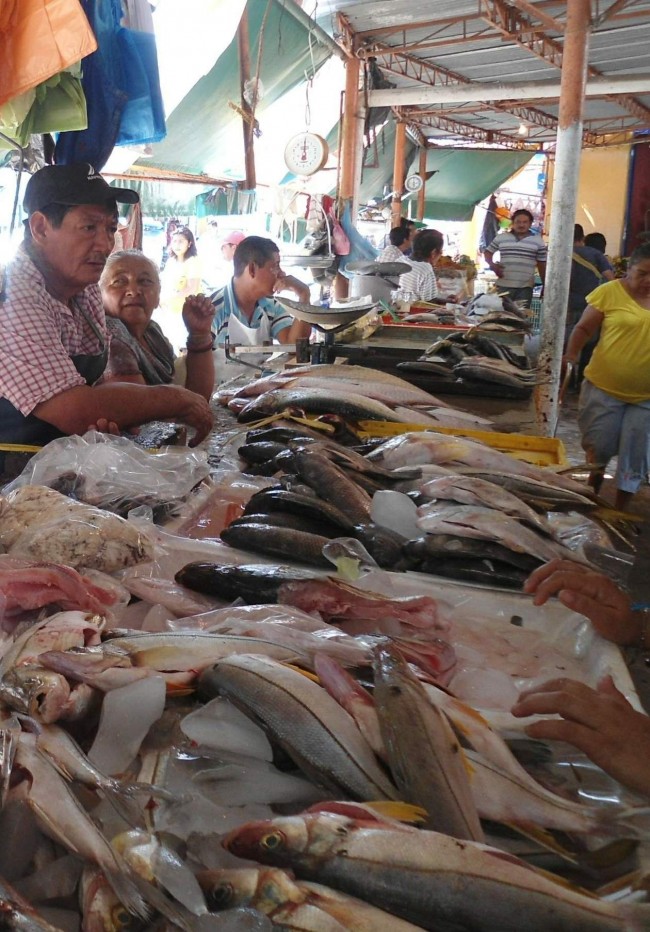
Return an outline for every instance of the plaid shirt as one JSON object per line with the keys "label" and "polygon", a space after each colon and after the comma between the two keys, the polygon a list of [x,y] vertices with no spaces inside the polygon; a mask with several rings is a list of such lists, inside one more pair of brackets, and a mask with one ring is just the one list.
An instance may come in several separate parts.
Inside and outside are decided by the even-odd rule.
{"label": "plaid shirt", "polygon": [[[26,417],[37,405],[69,389],[86,383],[73,364],[71,356],[82,354],[99,354],[104,348],[80,311],[66,306],[47,292],[44,279],[29,256],[23,244],[6,270],[4,287],[0,293],[0,397],[6,398]],[[98,286],[92,285],[75,297],[75,301],[95,323],[107,344],[108,338],[103,307]]]}

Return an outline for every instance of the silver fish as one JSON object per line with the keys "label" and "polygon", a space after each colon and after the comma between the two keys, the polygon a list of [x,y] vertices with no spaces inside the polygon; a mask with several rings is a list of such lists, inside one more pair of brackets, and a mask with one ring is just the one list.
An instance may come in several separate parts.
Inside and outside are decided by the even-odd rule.
{"label": "silver fish", "polygon": [[424,826],[454,837],[485,841],[473,798],[463,753],[451,728],[442,714],[431,704],[423,687],[395,648],[387,644],[376,648],[374,668],[374,696],[391,772],[406,801],[423,807],[429,813]]}
{"label": "silver fish", "polygon": [[322,812],[249,823],[228,834],[222,844],[237,856],[294,870],[298,876],[318,881],[359,897],[432,932],[458,932],[467,928],[479,932],[520,932],[523,924],[528,932],[631,932],[648,928],[650,905],[613,903],[598,899],[531,867],[514,856],[493,847],[424,830],[396,830],[383,824]]}
{"label": "silver fish", "polygon": [[298,765],[314,782],[331,792],[348,794],[355,799],[395,799],[397,791],[382,771],[375,757],[351,718],[326,691],[298,672],[268,658],[242,655],[228,658],[203,674],[200,681],[201,688],[210,694],[225,693],[234,703],[259,724],[281,745]]}

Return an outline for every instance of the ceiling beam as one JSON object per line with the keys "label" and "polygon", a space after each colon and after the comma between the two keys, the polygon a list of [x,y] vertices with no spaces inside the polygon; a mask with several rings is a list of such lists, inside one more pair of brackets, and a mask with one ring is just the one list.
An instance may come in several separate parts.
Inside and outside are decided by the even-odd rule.
{"label": "ceiling beam", "polygon": [[514,6],[523,11],[527,12],[540,21],[543,26],[553,31],[557,31],[563,34],[565,27],[564,23],[547,14],[541,10],[539,6],[527,0],[512,0]]}
{"label": "ceiling beam", "polygon": [[513,148],[539,151],[539,144],[531,145],[513,135],[512,136],[497,130],[486,130],[464,122],[449,119],[440,115],[429,114],[420,119],[415,111],[402,111],[401,117],[409,121],[417,121],[418,126],[437,128],[454,135],[460,136],[480,142],[501,144]]}
{"label": "ceiling beam", "polygon": [[[561,70],[563,58],[563,48],[562,44],[538,32],[530,20],[503,0],[479,0],[479,15],[502,34],[506,39],[532,52],[538,57]],[[633,97],[624,94],[614,99],[616,104],[633,115],[645,126],[650,126],[650,110]],[[586,73],[593,78],[602,77],[602,72],[593,67],[589,66]],[[641,94],[645,91],[640,89]]]}

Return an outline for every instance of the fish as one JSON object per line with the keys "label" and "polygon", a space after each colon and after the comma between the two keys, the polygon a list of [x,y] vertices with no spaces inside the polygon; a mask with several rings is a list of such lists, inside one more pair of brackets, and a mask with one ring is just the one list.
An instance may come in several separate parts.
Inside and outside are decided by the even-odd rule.
{"label": "fish", "polygon": [[354,395],[333,385],[331,388],[296,388],[276,389],[262,394],[249,403],[239,412],[238,421],[245,423],[293,409],[298,409],[307,413],[318,414],[336,414],[351,420],[371,420],[411,422],[418,419],[412,411],[407,417],[396,414],[392,408],[380,401],[360,395]]}
{"label": "fish", "polygon": [[8,671],[0,682],[0,699],[13,709],[44,723],[50,723],[63,719],[73,720],[83,718],[96,702],[96,695],[92,688],[83,684],[72,688],[64,676],[35,664],[22,664]]}
{"label": "fish", "polygon": [[246,824],[227,834],[222,843],[231,854],[275,866],[292,869],[298,877],[314,880],[364,899],[399,917],[434,932],[457,932],[463,928],[483,932],[520,932],[523,920],[528,932],[627,932],[647,928],[650,904],[622,904],[599,899],[531,867],[513,855],[487,845],[426,830],[396,830],[368,817],[364,820],[324,812],[282,817]]}
{"label": "fish", "polygon": [[527,527],[517,520],[493,509],[476,506],[437,503],[419,506],[416,521],[418,527],[428,532],[457,534],[457,535],[497,541],[510,549],[531,554],[545,562],[560,556],[578,562],[587,563],[586,558],[553,540],[547,539],[532,529]]}
{"label": "fish", "polygon": [[356,932],[415,932],[416,927],[365,902],[317,884],[295,880],[288,872],[273,868],[251,868],[204,870],[197,873],[197,879],[205,894],[209,907],[213,910],[225,910],[240,907],[252,907],[268,916],[276,927],[303,932],[341,932],[345,929],[352,929]]}
{"label": "fish", "polygon": [[290,529],[307,533],[312,533],[323,537],[332,538],[339,537],[343,534],[341,528],[324,521],[315,522],[307,517],[285,512],[272,512],[268,514],[247,514],[233,520],[228,524],[229,528],[245,527],[251,525],[265,524],[274,527]]}
{"label": "fish", "polygon": [[429,700],[423,687],[398,651],[388,643],[375,648],[374,671],[374,697],[381,731],[391,773],[405,801],[422,807],[428,813],[424,826],[454,837],[484,842],[485,838],[478,816],[462,749],[445,717]]}
{"label": "fish", "polygon": [[415,596],[399,598],[391,598],[378,593],[362,589],[334,578],[290,581],[281,585],[277,594],[277,601],[281,604],[291,605],[310,613],[318,612],[325,621],[340,623],[357,619],[378,622],[386,618],[414,628],[420,628],[444,634],[449,631],[450,625],[442,616],[438,602],[431,596]]}
{"label": "fish", "polygon": [[407,555],[422,562],[430,562],[434,567],[437,562],[466,561],[482,561],[495,562],[521,569],[526,576],[545,561],[526,553],[513,550],[493,540],[459,536],[452,534],[426,533],[424,536],[407,541],[403,548]]}
{"label": "fish", "polygon": [[327,457],[309,449],[295,452],[295,462],[298,475],[317,492],[319,496],[350,517],[354,524],[370,521],[371,498],[350,479],[340,467],[330,461]]}
{"label": "fish", "polygon": [[247,463],[252,464],[262,464],[274,459],[277,455],[282,453],[286,450],[286,446],[282,443],[269,441],[259,441],[252,443],[246,443],[239,447],[237,451],[239,456]]}
{"label": "fish", "polygon": [[30,778],[27,801],[42,829],[71,852],[99,866],[121,902],[132,912],[144,919],[148,916],[149,910],[126,865],[81,806],[58,772],[38,750],[33,736],[22,734],[16,754],[16,762]]}
{"label": "fish", "polygon": [[425,560],[416,567],[418,572],[460,581],[475,583],[493,587],[521,590],[529,574],[525,571],[518,569],[510,564],[488,558],[457,558],[449,559],[431,558]]}
{"label": "fish", "polygon": [[464,504],[477,505],[485,505],[518,518],[547,536],[552,536],[552,531],[548,522],[540,517],[520,499],[497,484],[474,477],[449,476],[432,479],[419,487],[422,494],[433,500],[448,499]]}
{"label": "fish", "polygon": [[289,649],[282,644],[275,642],[268,637],[261,638],[214,634],[207,632],[168,631],[161,633],[143,631],[113,638],[102,646],[106,654],[128,655],[134,666],[145,666],[160,672],[187,671],[199,672],[225,657],[242,653],[258,653],[289,662],[308,661],[308,657],[302,656],[294,649]]}
{"label": "fish", "polygon": [[325,521],[333,524],[346,531],[352,531],[356,522],[345,512],[315,495],[306,495],[280,488],[274,488],[255,493],[249,500],[244,509],[244,515],[256,513],[261,514],[273,511],[285,511],[318,521]]}
{"label": "fish", "polygon": [[0,877],[0,923],[3,929],[9,932],[60,932],[59,927],[53,925],[42,916],[38,912],[6,879]]}
{"label": "fish", "polygon": [[528,476],[517,475],[495,469],[478,469],[459,465],[457,472],[485,480],[500,486],[528,503],[534,508],[543,511],[554,510],[593,509],[598,507],[598,503],[591,497],[591,492],[586,486],[583,493],[553,484],[553,473],[544,481]]}
{"label": "fish", "polygon": [[204,562],[192,562],[184,566],[175,576],[176,581],[189,588],[228,601],[241,599],[247,604],[273,603],[277,600],[278,590],[284,582],[301,580],[301,574],[299,570],[264,564],[232,564],[220,565]]}
{"label": "fish", "polygon": [[102,872],[94,867],[86,866],[83,871],[80,886],[80,903],[82,918],[82,927],[85,932],[139,932],[144,926],[143,921],[130,913],[118,898]]}
{"label": "fish", "polygon": [[247,524],[236,526],[230,525],[222,530],[220,537],[226,543],[238,549],[285,558],[293,559],[297,562],[328,568],[331,564],[323,554],[323,547],[328,543],[328,538],[318,534],[295,530],[296,529],[278,527],[271,524]]}
{"label": "fish", "polygon": [[199,687],[207,695],[225,694],[246,714],[263,727],[312,781],[330,793],[347,795],[358,800],[397,798],[397,790],[382,770],[374,755],[352,719],[326,691],[296,671],[268,658],[239,655],[221,661],[201,675]]}

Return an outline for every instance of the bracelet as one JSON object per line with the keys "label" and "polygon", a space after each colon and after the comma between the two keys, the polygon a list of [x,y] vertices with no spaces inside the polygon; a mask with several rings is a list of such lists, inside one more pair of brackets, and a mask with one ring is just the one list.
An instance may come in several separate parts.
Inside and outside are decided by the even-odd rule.
{"label": "bracelet", "polygon": [[212,332],[210,335],[210,340],[208,344],[204,343],[203,339],[201,339],[198,346],[195,346],[193,342],[195,338],[190,334],[188,338],[186,347],[188,351],[197,352],[206,352],[215,348],[215,343],[216,337]]}

